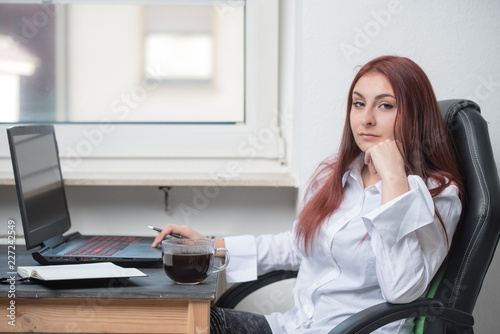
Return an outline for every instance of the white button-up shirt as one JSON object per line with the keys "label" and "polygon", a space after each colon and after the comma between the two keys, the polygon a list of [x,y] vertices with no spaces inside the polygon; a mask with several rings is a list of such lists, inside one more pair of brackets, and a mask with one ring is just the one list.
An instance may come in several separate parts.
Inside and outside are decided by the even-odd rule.
{"label": "white button-up shirt", "polygon": [[[284,313],[271,313],[266,317],[274,333],[326,333],[349,316],[370,306],[386,301],[393,303],[405,303],[421,297],[447,254],[448,247],[447,240],[451,242],[462,210],[457,188],[453,184],[432,199],[427,186],[419,176],[408,175],[409,192],[381,205],[382,182],[365,188],[360,174],[363,163],[362,157],[355,160],[343,177],[344,197],[340,206],[322,227],[312,252],[307,257],[303,249],[297,245],[294,232],[286,232],[273,235],[228,237],[224,240],[231,255],[230,265],[225,269],[228,282],[238,282],[254,280],[257,276],[273,270],[299,270],[293,293],[294,307]],[[413,320],[402,320],[382,328],[376,333],[410,333],[413,326]],[[438,209],[447,231],[447,237],[434,211],[434,206]]]}

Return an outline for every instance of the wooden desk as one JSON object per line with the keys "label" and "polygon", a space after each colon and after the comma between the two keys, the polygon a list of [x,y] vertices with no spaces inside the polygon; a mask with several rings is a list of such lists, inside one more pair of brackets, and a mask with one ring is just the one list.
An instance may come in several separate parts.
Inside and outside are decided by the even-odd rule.
{"label": "wooden desk", "polygon": [[[75,333],[187,333],[200,334],[209,333],[209,312],[211,304],[216,298],[218,274],[212,274],[203,282],[195,286],[178,286],[166,276],[162,267],[159,265],[152,268],[138,268],[150,276],[125,279],[119,279],[65,282],[46,284],[22,282],[17,281],[13,288],[8,284],[0,284],[0,332]],[[16,266],[26,266],[37,265],[25,248],[18,245],[16,249]],[[8,271],[7,246],[1,245],[0,250],[0,276],[5,277]],[[15,306],[15,326],[9,325],[11,310],[8,309],[13,301]]]}

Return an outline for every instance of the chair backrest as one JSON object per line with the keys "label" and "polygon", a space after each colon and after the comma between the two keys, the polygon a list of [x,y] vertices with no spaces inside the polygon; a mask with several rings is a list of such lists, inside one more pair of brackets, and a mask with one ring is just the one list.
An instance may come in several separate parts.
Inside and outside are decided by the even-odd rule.
{"label": "chair backrest", "polygon": [[500,229],[500,183],[491,145],[487,124],[480,112],[479,106],[472,101],[464,100],[448,100],[439,102],[442,114],[449,128],[456,147],[459,161],[464,179],[466,194],[466,203],[463,209],[463,216],[453,240],[452,249],[447,260],[445,272],[435,294],[435,298],[441,300],[446,306],[464,311],[472,314],[478,296],[484,279],[494,254],[499,239]]}

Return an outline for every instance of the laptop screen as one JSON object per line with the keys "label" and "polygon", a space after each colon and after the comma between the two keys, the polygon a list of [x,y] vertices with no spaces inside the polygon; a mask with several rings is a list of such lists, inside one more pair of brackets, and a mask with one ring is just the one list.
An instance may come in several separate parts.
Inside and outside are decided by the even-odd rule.
{"label": "laptop screen", "polygon": [[33,126],[20,126],[8,128],[8,134],[17,192],[23,225],[27,250],[40,245],[45,241],[57,235],[61,235],[70,228],[70,223],[60,166],[56,139],[53,126],[49,125],[37,125]]}

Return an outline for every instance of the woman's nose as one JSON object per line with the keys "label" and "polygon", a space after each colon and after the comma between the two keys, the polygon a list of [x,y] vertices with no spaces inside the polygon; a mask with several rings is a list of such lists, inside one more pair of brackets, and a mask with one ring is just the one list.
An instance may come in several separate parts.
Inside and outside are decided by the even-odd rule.
{"label": "woman's nose", "polygon": [[361,116],[361,122],[366,125],[375,125],[376,123],[376,121],[373,109],[371,108],[365,108]]}

